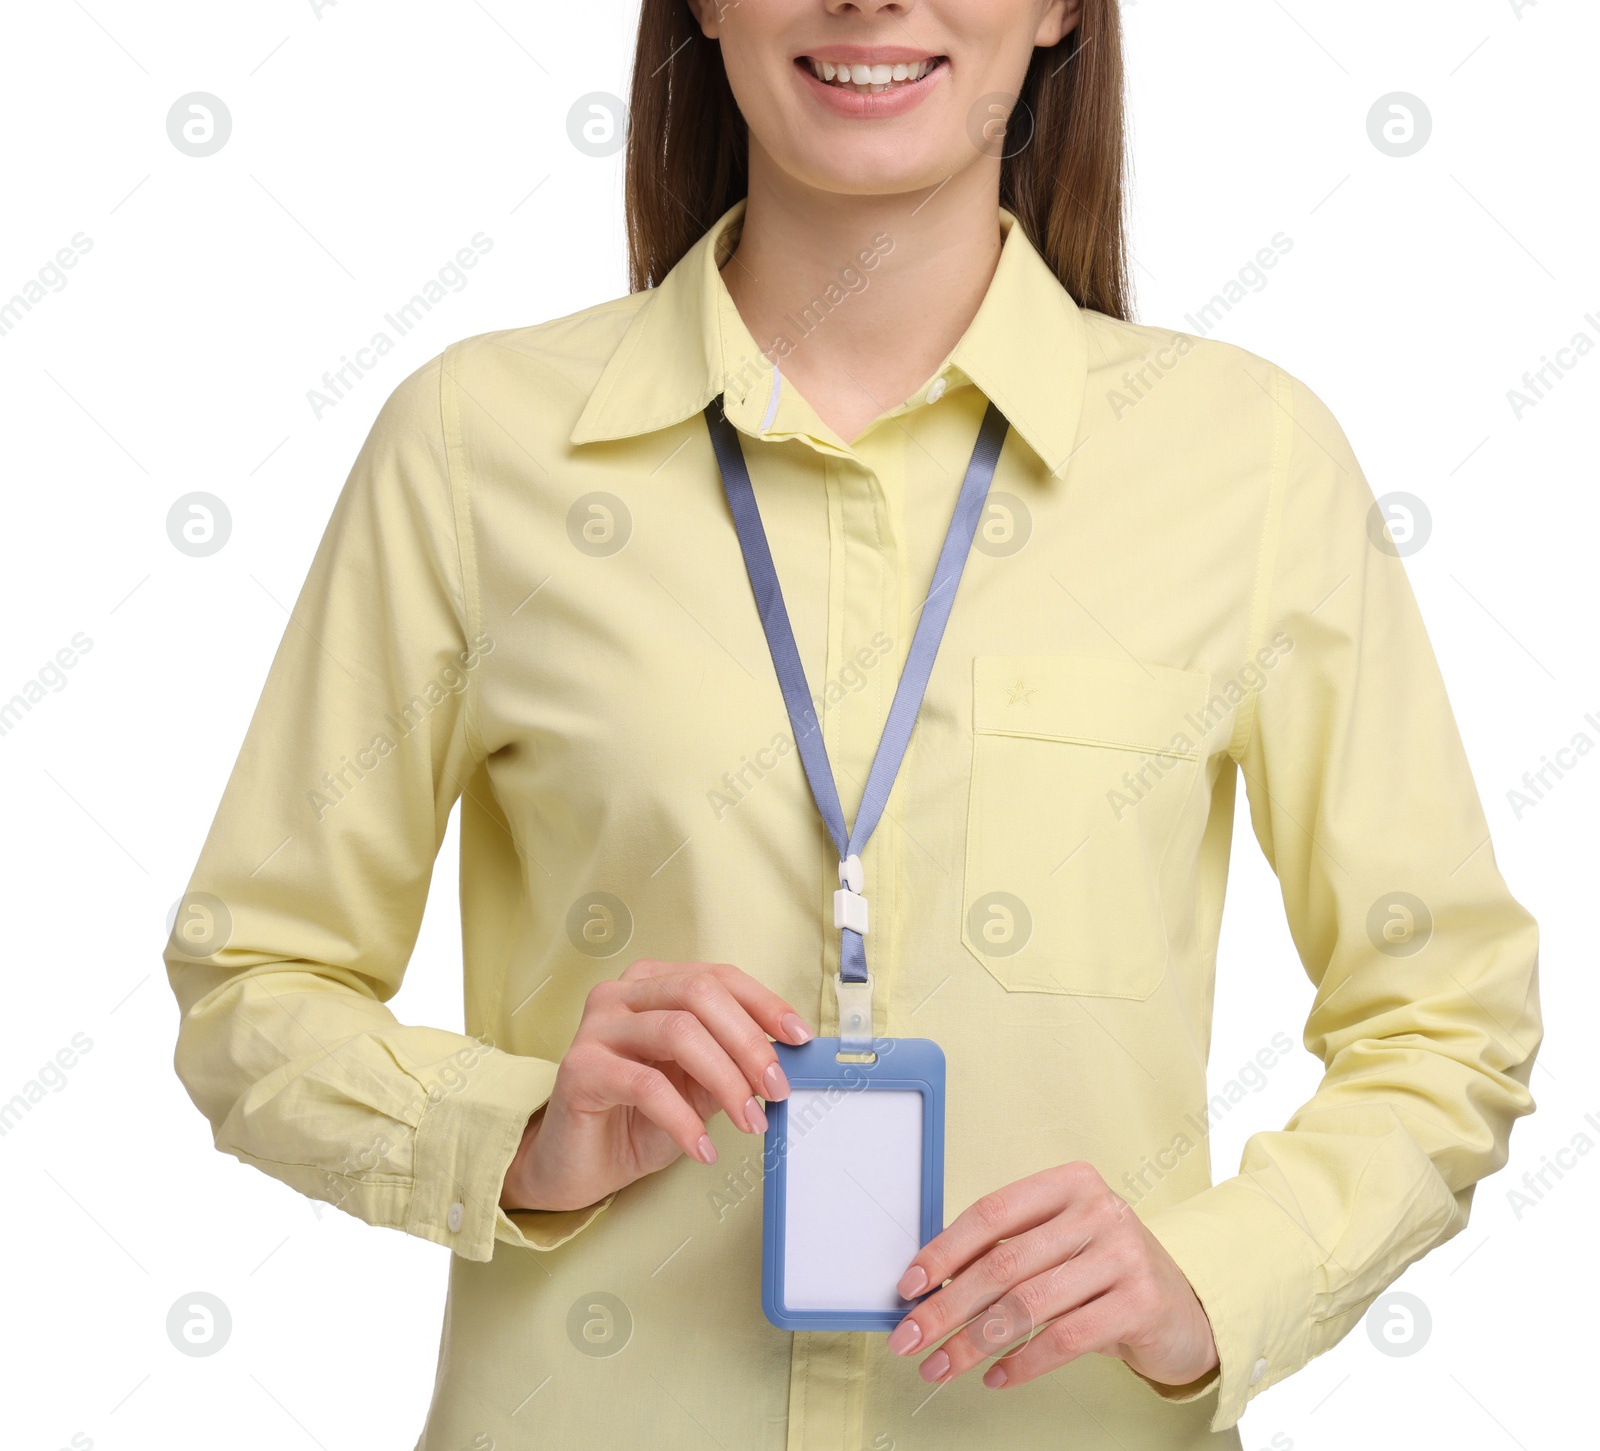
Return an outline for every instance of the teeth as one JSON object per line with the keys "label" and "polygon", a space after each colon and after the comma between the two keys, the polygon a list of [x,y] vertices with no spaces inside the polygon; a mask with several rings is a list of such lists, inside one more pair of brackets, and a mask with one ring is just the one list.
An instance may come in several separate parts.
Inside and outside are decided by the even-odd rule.
{"label": "teeth", "polygon": [[935,67],[935,58],[915,62],[874,65],[836,65],[826,61],[817,61],[808,57],[808,63],[814,75],[825,82],[863,94],[876,94],[902,83],[913,83],[920,80]]}

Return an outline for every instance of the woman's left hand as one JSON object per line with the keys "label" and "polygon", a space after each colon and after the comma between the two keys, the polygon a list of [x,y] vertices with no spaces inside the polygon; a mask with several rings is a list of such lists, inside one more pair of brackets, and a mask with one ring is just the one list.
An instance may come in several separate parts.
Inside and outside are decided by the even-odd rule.
{"label": "woman's left hand", "polygon": [[1218,1356],[1208,1318],[1183,1273],[1130,1207],[1088,1163],[1077,1162],[1039,1172],[979,1199],[914,1257],[898,1288],[902,1298],[912,1298],[929,1286],[952,1280],[909,1313],[887,1340],[891,1353],[910,1354],[952,1337],[923,1361],[918,1371],[928,1383],[946,1382],[1031,1335],[1028,1343],[995,1363],[982,1379],[989,1388],[1020,1385],[1092,1351],[1119,1357],[1137,1372],[1163,1385],[1188,1385],[1218,1365]]}

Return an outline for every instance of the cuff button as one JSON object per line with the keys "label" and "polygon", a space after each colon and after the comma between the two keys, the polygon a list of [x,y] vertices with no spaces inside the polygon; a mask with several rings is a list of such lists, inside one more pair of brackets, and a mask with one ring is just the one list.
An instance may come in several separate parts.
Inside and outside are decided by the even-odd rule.
{"label": "cuff button", "polygon": [[446,1218],[447,1227],[451,1233],[458,1233],[461,1229],[464,1222],[464,1206],[460,1201],[450,1204]]}
{"label": "cuff button", "polygon": [[1254,1386],[1264,1377],[1268,1370],[1268,1363],[1266,1359],[1262,1358],[1256,1361],[1249,1377],[1249,1385]]}

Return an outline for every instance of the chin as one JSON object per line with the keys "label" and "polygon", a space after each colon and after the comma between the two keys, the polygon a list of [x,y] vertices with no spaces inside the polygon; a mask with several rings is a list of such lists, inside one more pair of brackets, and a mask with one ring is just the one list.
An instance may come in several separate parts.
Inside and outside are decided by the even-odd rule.
{"label": "chin", "polygon": [[781,164],[782,169],[812,189],[832,194],[851,196],[874,196],[908,194],[931,190],[949,178],[972,158],[966,157],[956,165],[930,159],[924,155],[885,154],[882,150],[870,148],[851,148],[860,154],[842,154],[837,150],[825,155],[799,157]]}

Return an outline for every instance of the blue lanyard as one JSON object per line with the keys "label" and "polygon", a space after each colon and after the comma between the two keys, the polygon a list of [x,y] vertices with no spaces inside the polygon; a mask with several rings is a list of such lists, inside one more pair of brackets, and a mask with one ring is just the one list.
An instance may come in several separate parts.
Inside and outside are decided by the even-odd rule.
{"label": "blue lanyard", "polygon": [[[835,894],[835,924],[841,931],[840,982],[869,984],[864,944],[867,916],[859,855],[882,816],[910,739],[1008,429],[1007,421],[994,402],[989,403],[869,774],[853,828],[848,830],[736,428],[726,419],[720,394],[704,411],[754,595],[802,763],[815,803],[839,854],[841,890]],[[866,1008],[865,1033],[841,1033],[847,1044],[871,1040],[870,998]]]}

